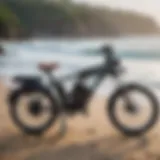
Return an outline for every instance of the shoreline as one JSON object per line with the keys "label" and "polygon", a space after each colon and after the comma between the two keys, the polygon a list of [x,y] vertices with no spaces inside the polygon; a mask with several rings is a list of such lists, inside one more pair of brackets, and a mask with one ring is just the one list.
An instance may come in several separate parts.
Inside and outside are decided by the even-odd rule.
{"label": "shoreline", "polygon": [[104,36],[36,36],[25,38],[20,39],[18,38],[12,38],[8,39],[0,38],[0,42],[20,42],[33,40],[37,39],[42,40],[50,40],[48,39],[57,40],[76,40],[74,39],[81,40],[101,40],[108,39],[106,40],[118,39],[135,38],[147,38],[145,37],[153,38],[151,37],[155,38],[155,37],[159,38],[160,36],[160,34],[141,34],[143,35],[137,34],[129,34],[127,35],[126,33],[126,35]]}

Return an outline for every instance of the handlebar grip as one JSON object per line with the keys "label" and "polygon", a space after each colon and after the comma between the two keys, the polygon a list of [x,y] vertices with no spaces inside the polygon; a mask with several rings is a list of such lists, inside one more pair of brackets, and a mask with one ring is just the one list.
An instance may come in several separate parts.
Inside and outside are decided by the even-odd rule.
{"label": "handlebar grip", "polygon": [[107,46],[109,45],[105,46],[107,45],[103,46],[101,50],[102,52],[108,60],[112,60],[115,59],[115,52],[113,48],[111,47],[113,46]]}

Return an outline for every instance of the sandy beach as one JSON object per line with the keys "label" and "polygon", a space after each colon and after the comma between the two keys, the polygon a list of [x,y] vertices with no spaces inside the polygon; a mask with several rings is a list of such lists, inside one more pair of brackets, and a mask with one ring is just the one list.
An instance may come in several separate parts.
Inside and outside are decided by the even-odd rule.
{"label": "sandy beach", "polygon": [[160,126],[159,122],[146,136],[134,138],[125,137],[118,131],[114,128],[106,116],[105,108],[106,102],[106,98],[98,96],[94,97],[89,105],[89,116],[78,115],[68,118],[67,123],[68,123],[68,127],[66,132],[60,132],[56,129],[58,125],[53,127],[44,135],[40,137],[31,137],[23,134],[20,130],[15,127],[10,118],[8,112],[8,108],[6,102],[6,96],[8,92],[5,86],[0,82],[0,101],[1,105],[0,116],[0,160],[160,160]]}

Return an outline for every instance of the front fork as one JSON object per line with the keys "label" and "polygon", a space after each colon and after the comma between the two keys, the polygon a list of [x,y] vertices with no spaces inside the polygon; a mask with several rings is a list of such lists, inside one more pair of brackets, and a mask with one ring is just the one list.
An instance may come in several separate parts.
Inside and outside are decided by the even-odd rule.
{"label": "front fork", "polygon": [[[138,109],[133,101],[133,100],[129,94],[127,93],[123,95],[122,94],[123,103],[124,101],[126,111],[131,114],[136,114],[138,111]],[[116,89],[120,88],[124,89],[122,88],[125,87],[124,82],[123,82],[121,77],[119,76],[114,76],[116,84]]]}

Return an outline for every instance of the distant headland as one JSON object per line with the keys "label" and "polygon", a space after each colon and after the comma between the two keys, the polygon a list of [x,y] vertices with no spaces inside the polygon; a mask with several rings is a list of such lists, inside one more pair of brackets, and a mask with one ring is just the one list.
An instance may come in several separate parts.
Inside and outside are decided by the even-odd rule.
{"label": "distant headland", "polygon": [[115,10],[105,7],[97,7],[97,8],[87,5],[81,4],[77,4],[69,0],[50,1],[42,0],[1,0],[0,5],[0,38],[19,38],[53,36],[54,37],[80,37],[78,36],[87,37],[114,36],[135,35],[158,34],[160,31],[160,29],[156,22],[151,18],[145,15],[134,12]]}

